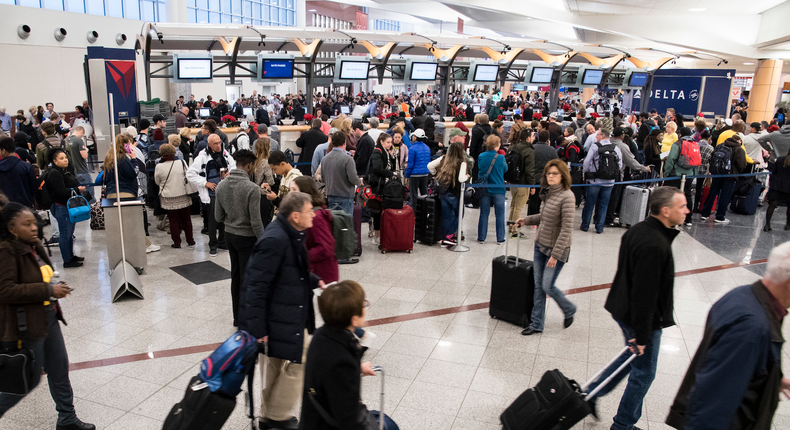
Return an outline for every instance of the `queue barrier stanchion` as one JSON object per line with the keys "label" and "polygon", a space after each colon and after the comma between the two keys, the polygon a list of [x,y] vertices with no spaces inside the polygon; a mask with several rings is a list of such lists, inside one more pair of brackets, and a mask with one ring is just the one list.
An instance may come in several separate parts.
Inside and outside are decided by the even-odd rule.
{"label": "queue barrier stanchion", "polygon": [[684,191],[685,184],[686,180],[686,175],[684,174],[681,175],[680,187],[680,191]]}
{"label": "queue barrier stanchion", "polygon": [[463,237],[462,229],[464,206],[464,196],[466,187],[466,183],[462,183],[459,201],[458,225],[457,230],[456,237],[457,235],[456,245],[448,247],[449,250],[455,252],[466,252],[470,250],[469,247],[461,244]]}

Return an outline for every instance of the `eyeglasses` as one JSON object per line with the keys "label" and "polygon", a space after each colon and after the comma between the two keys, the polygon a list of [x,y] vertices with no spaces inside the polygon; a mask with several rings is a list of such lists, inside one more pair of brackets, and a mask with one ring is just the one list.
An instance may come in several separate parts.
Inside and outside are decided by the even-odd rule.
{"label": "eyeglasses", "polygon": [[547,171],[546,176],[558,176],[562,173],[558,172],[548,172]]}
{"label": "eyeglasses", "polygon": [[366,309],[370,307],[370,304],[368,300],[366,298],[363,302],[363,308],[365,308]]}

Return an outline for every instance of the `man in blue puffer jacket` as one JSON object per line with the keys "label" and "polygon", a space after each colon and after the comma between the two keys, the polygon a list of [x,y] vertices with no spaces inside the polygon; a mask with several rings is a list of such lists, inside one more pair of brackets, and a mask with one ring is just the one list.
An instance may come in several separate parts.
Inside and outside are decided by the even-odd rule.
{"label": "man in blue puffer jacket", "polygon": [[428,165],[431,160],[431,155],[430,148],[424,143],[428,140],[423,129],[417,129],[411,136],[412,144],[409,150],[409,155],[406,170],[405,168],[404,177],[409,179],[410,200],[410,204],[414,209],[418,195],[427,195],[429,174]]}

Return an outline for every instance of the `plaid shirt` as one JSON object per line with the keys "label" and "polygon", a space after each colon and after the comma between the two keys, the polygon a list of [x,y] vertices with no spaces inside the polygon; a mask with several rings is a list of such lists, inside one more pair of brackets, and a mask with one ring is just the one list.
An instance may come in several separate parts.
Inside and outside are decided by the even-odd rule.
{"label": "plaid shirt", "polygon": [[708,174],[709,166],[709,161],[714,149],[708,142],[704,140],[700,140],[698,143],[700,150],[701,162],[698,174],[703,175]]}

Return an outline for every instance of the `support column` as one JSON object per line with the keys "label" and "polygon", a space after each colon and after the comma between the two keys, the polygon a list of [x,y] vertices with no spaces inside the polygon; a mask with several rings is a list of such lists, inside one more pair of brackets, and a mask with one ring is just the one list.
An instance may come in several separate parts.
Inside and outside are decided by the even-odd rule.
{"label": "support column", "polygon": [[783,64],[783,60],[759,60],[756,69],[752,89],[750,93],[748,109],[749,117],[749,121],[770,121],[773,117],[775,105],[779,96]]}
{"label": "support column", "polygon": [[592,99],[595,94],[595,88],[582,88],[582,102],[585,103],[588,101]]}
{"label": "support column", "polygon": [[174,23],[187,23],[187,9],[186,0],[166,0],[166,9],[167,17],[166,15],[167,22]]}

